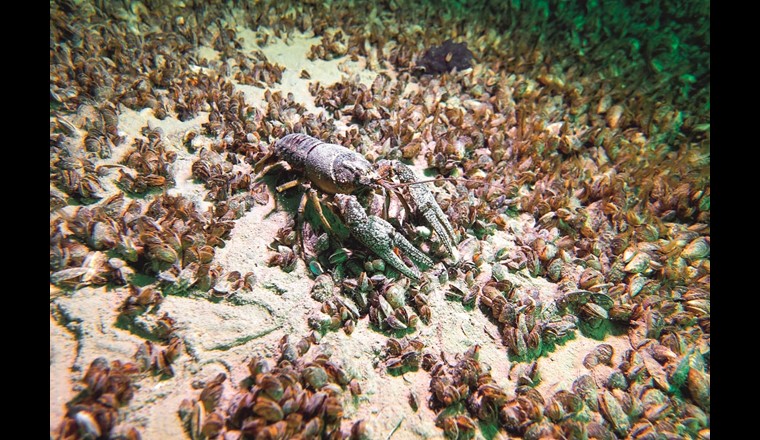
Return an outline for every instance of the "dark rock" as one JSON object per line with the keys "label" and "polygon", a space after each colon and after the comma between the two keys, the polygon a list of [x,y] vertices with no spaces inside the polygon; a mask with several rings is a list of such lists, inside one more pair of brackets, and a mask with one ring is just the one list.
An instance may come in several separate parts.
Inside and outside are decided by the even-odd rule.
{"label": "dark rock", "polygon": [[434,46],[428,49],[423,56],[417,63],[417,70],[423,73],[436,74],[448,72],[455,68],[460,71],[471,67],[472,52],[468,49],[466,43],[453,43],[450,38],[444,42],[441,46]]}

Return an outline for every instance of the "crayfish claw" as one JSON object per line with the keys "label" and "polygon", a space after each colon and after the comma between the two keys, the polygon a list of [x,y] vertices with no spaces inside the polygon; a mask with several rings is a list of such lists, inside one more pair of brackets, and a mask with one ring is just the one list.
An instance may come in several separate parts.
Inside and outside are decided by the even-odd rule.
{"label": "crayfish claw", "polygon": [[452,242],[454,239],[454,232],[447,218],[438,204],[432,198],[432,204],[417,208],[422,212],[423,216],[427,222],[434,230],[443,243],[448,255],[456,260],[454,249]]}
{"label": "crayfish claw", "polygon": [[417,184],[417,178],[413,171],[406,165],[398,161],[392,161],[393,170],[401,182],[410,184],[408,190],[411,198],[417,209],[436,233],[446,249],[448,255],[456,260],[454,248],[455,238],[454,231],[448,219],[436,201],[432,193],[426,185],[421,183]]}
{"label": "crayfish claw", "polygon": [[407,266],[399,256],[394,252],[392,248],[387,248],[382,245],[379,249],[369,248],[389,264],[404,275],[413,280],[419,282],[421,279],[421,274],[417,268]]}
{"label": "crayfish claw", "polygon": [[407,266],[401,258],[393,251],[396,246],[408,255],[411,261],[418,266],[433,266],[433,261],[411,244],[408,240],[395,230],[391,224],[377,216],[368,216],[354,196],[339,194],[335,196],[340,211],[353,237],[404,275],[416,281],[421,280],[421,274],[417,268]]}
{"label": "crayfish claw", "polygon": [[392,234],[392,244],[397,247],[417,266],[428,268],[433,266],[433,261],[426,255],[414,246],[402,235],[394,230]]}

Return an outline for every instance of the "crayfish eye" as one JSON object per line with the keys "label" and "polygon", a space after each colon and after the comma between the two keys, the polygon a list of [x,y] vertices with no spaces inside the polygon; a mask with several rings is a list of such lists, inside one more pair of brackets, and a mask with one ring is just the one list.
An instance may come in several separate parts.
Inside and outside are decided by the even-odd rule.
{"label": "crayfish eye", "polygon": [[360,175],[358,176],[357,177],[357,182],[359,185],[367,187],[372,186],[375,184],[375,179],[372,178],[372,176],[364,175]]}
{"label": "crayfish eye", "polygon": [[355,160],[347,160],[344,164],[344,166],[356,175],[363,175],[369,171],[365,164],[361,161]]}
{"label": "crayfish eye", "polygon": [[347,182],[351,182],[355,184],[363,185],[367,185],[371,184],[373,176],[371,169],[366,166],[366,164],[360,161],[351,160],[343,163],[344,172],[340,173],[342,178]]}

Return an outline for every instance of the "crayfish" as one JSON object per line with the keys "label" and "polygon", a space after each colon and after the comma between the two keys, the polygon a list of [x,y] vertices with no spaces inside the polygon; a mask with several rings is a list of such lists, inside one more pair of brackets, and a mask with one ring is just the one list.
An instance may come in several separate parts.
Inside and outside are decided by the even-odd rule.
{"label": "crayfish", "polygon": [[[408,186],[409,201],[401,199],[408,210],[410,201],[437,235],[444,246],[448,255],[455,259],[454,252],[455,236],[453,228],[424,181],[420,182],[408,166],[398,161],[383,160],[374,165],[360,154],[338,144],[326,143],[305,134],[293,133],[275,141],[273,149],[254,166],[259,173],[257,181],[277,166],[300,173],[297,178],[276,187],[278,192],[300,185],[308,186],[312,184],[325,193],[334,194],[334,201],[340,215],[354,238],[404,275],[416,281],[421,280],[421,274],[416,266],[407,266],[395,250],[404,253],[417,267],[431,267],[434,261],[413,245],[387,221],[380,217],[367,214],[355,195],[364,190],[384,189],[395,192],[399,186]],[[328,231],[333,232],[324,214],[318,195],[313,188],[301,200],[298,210],[299,223],[302,219],[307,200],[311,200],[322,223]],[[273,157],[279,159],[276,163],[263,166]]]}

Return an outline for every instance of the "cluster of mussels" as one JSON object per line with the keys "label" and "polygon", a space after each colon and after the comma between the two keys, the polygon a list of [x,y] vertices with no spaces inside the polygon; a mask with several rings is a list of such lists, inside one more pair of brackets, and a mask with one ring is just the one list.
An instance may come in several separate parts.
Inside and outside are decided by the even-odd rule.
{"label": "cluster of mussels", "polygon": [[233,77],[240,84],[253,85],[260,88],[272,87],[276,84],[281,82],[282,77],[282,73],[286,68],[278,64],[270,63],[265,55],[260,51],[254,52],[252,56],[238,51],[235,58],[237,67],[241,70]]}
{"label": "cluster of mussels", "polygon": [[[165,292],[182,293],[194,286],[202,290],[209,290],[224,275],[222,269],[212,263],[214,248],[222,244],[232,228],[233,211],[210,210],[203,214],[194,203],[182,196],[161,195],[146,204],[137,199],[126,201],[123,193],[117,193],[93,207],[85,206],[60,210],[50,220],[50,242],[51,283],[65,288],[77,288],[88,285],[127,284],[133,272],[154,274],[159,279],[158,284]],[[140,301],[147,305],[153,301],[146,292]]]}
{"label": "cluster of mussels", "polygon": [[[51,150],[51,182],[57,184],[55,188],[51,187],[50,202],[51,211],[68,204],[70,196],[76,200],[93,200],[101,198],[104,191],[100,179],[100,173],[95,164],[96,159],[107,159],[111,157],[113,147],[122,143],[123,139],[118,132],[118,115],[112,104],[108,102],[97,107],[90,104],[81,104],[73,118],[60,115],[51,122],[50,146]],[[83,138],[78,124],[86,133]]]}
{"label": "cluster of mussels", "polygon": [[129,194],[143,194],[152,188],[163,188],[173,186],[173,177],[169,167],[176,158],[176,152],[167,150],[162,139],[162,132],[161,128],[151,129],[144,127],[142,133],[147,139],[136,138],[134,142],[134,148],[126,154],[122,162],[124,166],[119,169],[120,176],[116,183]]}
{"label": "cluster of mussels", "polygon": [[[398,280],[391,279],[380,273],[370,276],[364,270],[355,278],[343,278],[340,288],[336,287],[333,277],[327,274],[317,276],[311,292],[312,297],[322,304],[320,311],[309,316],[309,324],[312,329],[321,333],[342,328],[349,336],[353,331],[357,320],[364,316],[369,316],[369,322],[381,331],[398,332],[404,333],[413,331],[419,327],[420,323],[429,324],[432,312],[428,304],[428,285],[418,286],[410,286],[408,279]],[[383,264],[382,260],[378,259],[367,263],[368,265]]]}
{"label": "cluster of mussels", "polygon": [[405,337],[401,339],[389,338],[386,343],[385,360],[385,365],[390,374],[399,375],[409,371],[417,371],[423,362],[427,362],[430,360],[428,355],[422,353],[425,346],[424,342],[418,338],[411,338]]}
{"label": "cluster of mussels", "polygon": [[[129,327],[139,327],[139,331],[134,332],[151,335],[160,346],[150,340],[146,340],[139,346],[134,357],[141,372],[151,371],[155,373],[170,376],[174,375],[172,364],[179,356],[184,346],[181,338],[175,334],[175,320],[166,312],[159,317],[154,316],[164,298],[154,285],[139,287],[129,284],[128,289],[129,295],[119,308],[119,318]],[[139,319],[149,315],[151,319]]]}
{"label": "cluster of mussels", "polygon": [[129,440],[138,440],[142,437],[135,428],[124,429],[123,432],[113,432],[117,421],[119,407],[129,402],[133,396],[132,378],[139,371],[135,364],[116,361],[110,363],[104,358],[97,358],[91,364],[84,376],[83,380],[85,388],[66,405],[68,409],[60,426],[57,438],[61,440],[68,440],[110,438]]}
{"label": "cluster of mussels", "polygon": [[[480,303],[490,314],[500,327],[503,342],[511,354],[519,358],[539,357],[548,345],[560,342],[570,336],[576,327],[576,320],[573,314],[561,318],[555,315],[550,315],[539,299],[528,294],[522,289],[517,289],[506,280],[498,282],[490,281],[483,287]],[[500,288],[507,288],[505,296]]]}
{"label": "cluster of mussels", "polygon": [[[709,438],[709,377],[705,376],[703,360],[692,352],[682,357],[655,343],[648,343],[636,350],[628,350],[619,366],[606,375],[594,374],[594,368],[602,364],[612,365],[612,347],[603,343],[586,356],[583,364],[593,372],[576,378],[570,389],[557,391],[547,399],[536,388],[541,379],[537,376],[536,363],[516,365],[517,386],[514,393],[509,393],[493,381],[489,367],[478,360],[479,346],[471,348],[453,364],[429,355],[422,366],[431,372],[431,408],[438,413],[437,422],[448,438],[473,438],[478,426],[492,426],[500,437],[505,433],[527,439],[556,438],[588,438],[611,439],[626,437],[638,439],[665,438]],[[696,404],[685,401],[682,392],[690,393]]]}
{"label": "cluster of mussels", "polygon": [[353,396],[361,395],[361,388],[356,379],[350,379],[347,373],[326,354],[317,354],[308,362],[305,357],[310,347],[310,341],[305,338],[293,345],[286,335],[280,342],[281,355],[276,364],[260,355],[253,356],[248,365],[250,376],[245,379],[241,388],[225,402],[223,398],[225,374],[221,373],[205,385],[198,398],[183,400],[179,413],[192,439],[210,438],[241,439],[274,439],[291,438],[314,439],[369,439],[364,421],[355,422],[348,433],[341,430],[341,419],[343,415],[344,391],[348,388]]}
{"label": "cluster of mussels", "polygon": [[157,337],[162,346],[160,346],[149,340],[144,341],[139,347],[134,356],[141,372],[145,372],[149,371],[159,374],[169,376],[174,376],[174,370],[172,364],[179,356],[184,346],[183,340],[178,336],[174,335],[174,328],[175,320],[170,317],[168,313],[164,313],[161,317],[157,319],[154,327],[149,329],[153,335]]}
{"label": "cluster of mussels", "polygon": [[321,39],[320,44],[312,46],[307,57],[311,60],[320,59],[328,61],[346,55],[348,51],[348,47],[345,36],[342,30],[335,30],[331,31],[325,31]]}

